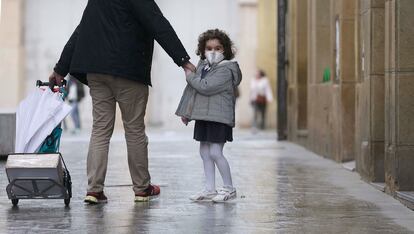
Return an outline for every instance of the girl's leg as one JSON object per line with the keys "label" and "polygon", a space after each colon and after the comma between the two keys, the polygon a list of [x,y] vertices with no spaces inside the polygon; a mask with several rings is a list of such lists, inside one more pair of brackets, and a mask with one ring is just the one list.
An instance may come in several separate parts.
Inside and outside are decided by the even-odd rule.
{"label": "girl's leg", "polygon": [[203,161],[204,170],[206,182],[206,187],[205,189],[210,192],[214,192],[216,190],[215,187],[215,165],[213,160],[210,156],[210,148],[209,143],[205,142],[200,142],[200,154]]}
{"label": "girl's leg", "polygon": [[257,128],[258,118],[259,118],[258,113],[259,115],[258,105],[255,103],[252,104],[253,106],[254,115],[253,120],[253,128]]}
{"label": "girl's leg", "polygon": [[223,183],[224,187],[233,189],[232,177],[231,174],[230,167],[227,160],[224,156],[223,153],[224,143],[210,143],[210,155],[211,157],[214,161],[218,168],[223,180]]}

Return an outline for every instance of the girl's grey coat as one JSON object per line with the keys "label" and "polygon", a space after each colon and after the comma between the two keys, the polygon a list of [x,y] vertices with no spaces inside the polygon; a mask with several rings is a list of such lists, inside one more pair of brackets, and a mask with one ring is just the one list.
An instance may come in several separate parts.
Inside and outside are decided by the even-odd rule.
{"label": "girl's grey coat", "polygon": [[235,126],[235,90],[242,80],[242,75],[238,63],[234,61],[223,61],[217,65],[213,65],[204,78],[201,78],[202,69],[207,65],[207,62],[202,60],[198,64],[196,72],[187,76],[187,84],[176,112],[176,115],[187,118],[191,120],[202,120],[223,123],[233,127]]}

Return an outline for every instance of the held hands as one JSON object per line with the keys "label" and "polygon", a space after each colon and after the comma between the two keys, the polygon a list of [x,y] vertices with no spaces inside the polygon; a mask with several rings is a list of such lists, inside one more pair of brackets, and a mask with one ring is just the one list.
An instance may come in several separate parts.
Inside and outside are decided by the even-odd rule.
{"label": "held hands", "polygon": [[187,126],[189,122],[189,119],[185,118],[186,117],[181,117],[181,120],[183,123],[184,124]]}
{"label": "held hands", "polygon": [[192,72],[196,72],[196,67],[190,62],[186,62],[188,63],[183,64],[183,66],[182,66],[184,70],[186,76],[192,73]]}
{"label": "held hands", "polygon": [[[192,73],[196,72],[196,67],[190,62],[188,62],[182,65],[182,66],[184,70],[186,76],[187,76]],[[181,122],[182,120],[183,124],[187,126],[190,121],[188,118],[182,117],[181,118]]]}
{"label": "held hands", "polygon": [[[182,66],[184,70],[186,76],[187,76],[192,73],[196,72],[196,67],[190,62],[188,62],[182,65]],[[190,121],[188,118],[182,117],[181,118],[181,122],[182,120],[183,124],[187,126]]]}
{"label": "held hands", "polygon": [[62,82],[64,79],[64,77],[60,75],[55,72],[54,72],[50,75],[49,80],[49,82],[55,82],[56,85],[61,86]]}

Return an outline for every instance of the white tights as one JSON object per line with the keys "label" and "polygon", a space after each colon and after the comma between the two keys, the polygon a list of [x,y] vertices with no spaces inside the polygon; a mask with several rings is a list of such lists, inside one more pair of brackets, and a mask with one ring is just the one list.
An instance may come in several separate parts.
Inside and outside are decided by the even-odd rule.
{"label": "white tights", "polygon": [[200,142],[200,154],[203,161],[205,175],[206,181],[206,191],[216,191],[215,184],[215,167],[216,165],[222,177],[224,187],[233,188],[232,179],[230,169],[228,162],[224,156],[223,151],[224,143],[220,143]]}

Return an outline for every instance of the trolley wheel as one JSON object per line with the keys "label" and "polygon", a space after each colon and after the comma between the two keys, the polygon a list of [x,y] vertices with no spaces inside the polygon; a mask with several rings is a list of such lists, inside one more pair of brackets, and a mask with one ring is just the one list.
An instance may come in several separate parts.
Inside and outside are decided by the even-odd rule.
{"label": "trolley wheel", "polygon": [[69,206],[70,202],[70,198],[66,198],[68,199],[64,199],[64,204],[67,206]]}
{"label": "trolley wheel", "polygon": [[19,201],[19,199],[11,199],[13,206],[17,206]]}

